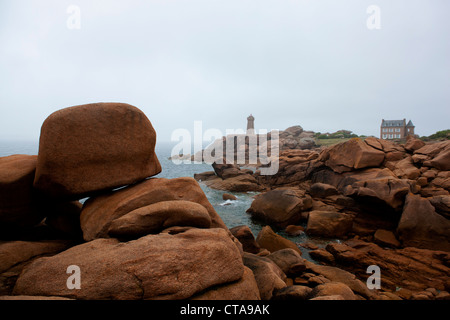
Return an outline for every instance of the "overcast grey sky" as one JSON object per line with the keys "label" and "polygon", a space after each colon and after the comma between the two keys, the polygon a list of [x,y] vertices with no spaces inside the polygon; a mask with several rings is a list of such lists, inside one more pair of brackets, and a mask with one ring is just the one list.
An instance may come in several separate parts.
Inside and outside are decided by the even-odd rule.
{"label": "overcast grey sky", "polygon": [[[64,107],[95,102],[127,102],[143,110],[157,131],[159,141],[168,141],[173,130],[183,128],[193,131],[194,120],[202,120],[204,129],[245,128],[247,115],[253,113],[256,129],[284,129],[293,125],[300,125],[306,130],[325,132],[347,129],[359,134],[378,135],[381,119],[412,119],[418,135],[428,135],[436,131],[450,128],[450,0],[341,0],[302,1],[298,0],[185,0],[116,1],[46,0],[34,1],[2,0],[0,4],[0,139],[38,139],[41,124],[49,114]],[[381,30],[369,30],[366,25],[369,4],[380,7]],[[73,16],[66,11],[70,4],[78,6],[81,12],[80,29],[69,29],[66,21]]]}

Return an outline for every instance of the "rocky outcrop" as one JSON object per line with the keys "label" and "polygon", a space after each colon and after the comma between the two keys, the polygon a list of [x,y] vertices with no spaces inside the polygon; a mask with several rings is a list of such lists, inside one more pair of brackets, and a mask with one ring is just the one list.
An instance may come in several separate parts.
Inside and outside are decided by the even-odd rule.
{"label": "rocky outcrop", "polygon": [[[293,285],[279,291],[279,299],[311,299],[310,291],[295,286],[312,287],[330,282],[342,283],[352,290],[357,299],[445,299],[449,294],[445,279],[448,272],[448,245],[450,237],[448,201],[450,186],[450,173],[445,166],[448,162],[446,157],[450,142],[427,143],[411,138],[403,145],[374,138],[364,140],[354,139],[336,146],[326,148],[321,152],[309,150],[286,150],[281,152],[278,173],[272,176],[258,177],[258,183],[272,190],[256,197],[248,211],[265,222],[277,227],[288,216],[290,201],[280,201],[287,187],[303,190],[304,194],[312,197],[312,208],[301,210],[299,221],[289,226],[290,229],[303,226],[294,226],[300,223],[306,223],[305,232],[309,235],[342,239],[350,239],[343,245],[330,243],[326,249],[317,248],[310,252],[310,257],[330,266],[310,265],[292,281]],[[381,291],[369,291],[364,282],[368,277],[367,270],[368,265],[378,265],[381,269],[383,282]],[[342,294],[330,292],[325,295],[343,298]],[[416,280],[414,273],[423,273]],[[413,270],[404,271],[411,265]],[[436,293],[443,291],[441,297]]]}
{"label": "rocky outcrop", "polygon": [[[0,202],[0,221],[3,226],[32,227],[32,230],[12,230],[8,235],[12,241],[0,243],[0,295],[7,295],[4,299],[124,299],[259,299],[261,295],[253,272],[244,266],[242,245],[227,228],[196,181],[191,178],[164,179],[160,178],[145,179],[159,172],[161,168],[154,152],[156,135],[145,115],[136,108],[121,104],[95,104],[66,109],[51,115],[43,125],[39,156],[15,156],[0,158],[0,187],[8,197]],[[74,290],[67,285],[70,272],[65,270],[74,265],[80,271],[81,290]],[[77,201],[67,201],[87,195],[92,196],[82,205]],[[29,241],[16,241],[23,237]]]}
{"label": "rocky outcrop", "polygon": [[299,149],[310,149],[316,146],[314,136],[314,132],[310,131],[304,131],[301,126],[293,126],[279,132],[279,138],[280,150]]}
{"label": "rocky outcrop", "polygon": [[44,122],[41,129],[38,158],[34,183],[34,187],[46,195],[75,199],[81,199],[100,190],[108,190],[137,182],[146,178],[157,174],[162,170],[155,153],[156,133],[152,125],[143,112],[131,105],[120,103],[96,103],[67,108],[59,110],[50,115]]}

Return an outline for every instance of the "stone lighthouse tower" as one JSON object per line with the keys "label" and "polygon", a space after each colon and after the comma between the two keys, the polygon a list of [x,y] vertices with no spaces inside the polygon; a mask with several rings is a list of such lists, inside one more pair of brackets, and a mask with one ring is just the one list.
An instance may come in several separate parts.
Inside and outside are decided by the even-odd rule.
{"label": "stone lighthouse tower", "polygon": [[247,134],[253,134],[255,133],[254,126],[254,122],[255,118],[254,118],[251,113],[249,117],[247,117]]}

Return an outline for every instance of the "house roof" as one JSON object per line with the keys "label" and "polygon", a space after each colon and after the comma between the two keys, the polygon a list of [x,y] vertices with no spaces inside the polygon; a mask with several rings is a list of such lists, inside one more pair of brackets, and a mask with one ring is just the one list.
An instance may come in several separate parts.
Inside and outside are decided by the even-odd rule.
{"label": "house roof", "polygon": [[414,126],[411,120],[409,120],[408,124],[405,126],[410,127],[414,127]]}
{"label": "house roof", "polygon": [[382,122],[381,127],[400,127],[405,125],[405,120],[384,120],[383,118]]}

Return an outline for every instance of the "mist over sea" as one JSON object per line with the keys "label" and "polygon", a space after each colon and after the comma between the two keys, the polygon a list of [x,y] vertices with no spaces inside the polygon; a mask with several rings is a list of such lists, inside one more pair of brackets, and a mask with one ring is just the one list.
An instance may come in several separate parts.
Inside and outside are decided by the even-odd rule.
{"label": "mist over sea", "polygon": [[[255,237],[256,237],[261,229],[264,225],[252,219],[246,211],[250,206],[254,196],[259,192],[238,193],[211,189],[200,182],[201,187],[209,200],[228,228],[232,228],[241,225],[246,225],[250,227]],[[197,164],[193,163],[176,165],[169,159],[173,147],[176,143],[164,142],[157,142],[156,147],[156,152],[162,167],[162,172],[154,177],[162,178],[193,177],[195,173],[199,173],[213,170],[210,164]],[[38,155],[38,141],[32,141],[20,140],[16,141],[4,140],[0,140],[0,157],[16,154],[21,154]],[[294,237],[287,235],[284,231],[273,228],[280,235],[293,241],[298,244],[310,240],[305,234]],[[233,194],[239,199],[237,201],[223,200],[222,196],[225,192]],[[300,246],[304,258],[311,259],[308,254],[309,251]],[[321,241],[316,238],[315,243],[321,247]]]}

